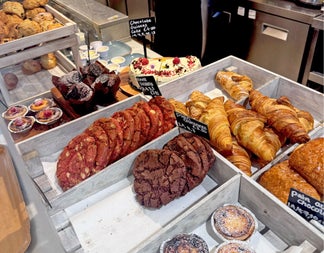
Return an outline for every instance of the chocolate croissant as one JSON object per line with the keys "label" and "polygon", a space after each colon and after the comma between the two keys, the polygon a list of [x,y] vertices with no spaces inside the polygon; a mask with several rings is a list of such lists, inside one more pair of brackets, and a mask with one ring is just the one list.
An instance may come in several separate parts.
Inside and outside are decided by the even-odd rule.
{"label": "chocolate croissant", "polygon": [[238,100],[249,95],[249,90],[250,92],[253,88],[253,84],[252,80],[248,76],[239,74],[231,71],[218,71],[215,77],[215,79],[220,85],[234,100]]}
{"label": "chocolate croissant", "polygon": [[251,90],[249,97],[249,101],[251,108],[261,114],[267,118],[267,123],[273,128],[280,133],[284,135],[289,139],[291,143],[304,143],[310,140],[308,133],[303,126],[300,121],[294,108],[274,98],[269,97],[256,90]]}
{"label": "chocolate croissant", "polygon": [[246,148],[256,155],[256,156],[265,161],[268,162],[273,160],[279,148],[269,140],[267,135],[264,130],[266,121],[266,118],[254,111],[246,109],[244,106],[235,103],[231,100],[227,100],[224,105],[228,118],[233,135],[235,136],[239,144]]}
{"label": "chocolate croissant", "polygon": [[232,149],[232,138],[231,133],[230,126],[224,106],[224,98],[222,95],[221,97],[217,97],[211,100],[203,111],[199,119],[199,120],[207,125],[210,137],[210,141],[213,147],[219,152],[224,155],[230,153]]}

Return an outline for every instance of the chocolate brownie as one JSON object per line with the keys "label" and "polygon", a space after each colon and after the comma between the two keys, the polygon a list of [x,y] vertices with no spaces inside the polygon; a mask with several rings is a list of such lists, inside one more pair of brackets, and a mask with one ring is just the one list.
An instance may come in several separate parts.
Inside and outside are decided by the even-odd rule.
{"label": "chocolate brownie", "polygon": [[136,194],[136,198],[141,205],[151,208],[159,208],[163,205],[165,205],[181,195],[186,183],[186,166],[183,160],[174,152],[168,150],[156,149],[152,149],[144,151],[137,156],[134,162],[133,168],[134,182],[134,190]]}
{"label": "chocolate brownie", "polygon": [[84,132],[72,139],[68,144],[63,150],[59,156],[57,164],[56,176],[59,184],[64,191],[74,186],[84,180],[90,176],[92,171],[95,167],[95,161],[97,153],[97,147],[95,138]]}

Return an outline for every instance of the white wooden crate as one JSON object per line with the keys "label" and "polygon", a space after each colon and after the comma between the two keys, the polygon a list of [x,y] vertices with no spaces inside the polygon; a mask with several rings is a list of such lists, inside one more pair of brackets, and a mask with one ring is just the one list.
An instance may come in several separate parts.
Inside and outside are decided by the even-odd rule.
{"label": "white wooden crate", "polygon": [[[0,69],[18,64],[29,59],[33,59],[50,52],[55,52],[64,49],[71,48],[74,58],[74,64],[81,67],[81,63],[78,50],[79,44],[78,39],[76,34],[78,30],[77,24],[47,4],[45,7],[48,12],[52,13],[56,20],[64,25],[58,28],[14,40],[0,45]],[[8,92],[5,85],[3,83],[1,79],[0,88],[6,103],[9,105],[19,101],[13,99]],[[28,98],[28,94],[26,94],[26,99]]]}

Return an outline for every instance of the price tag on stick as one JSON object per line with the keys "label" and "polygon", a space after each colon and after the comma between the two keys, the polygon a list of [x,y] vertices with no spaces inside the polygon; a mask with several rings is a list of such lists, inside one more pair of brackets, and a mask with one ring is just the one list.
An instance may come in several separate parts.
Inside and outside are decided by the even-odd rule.
{"label": "price tag on stick", "polygon": [[154,76],[146,76],[144,77],[136,77],[138,83],[139,83],[141,91],[146,95],[152,96],[153,97],[158,96],[162,96],[162,95],[155,80]]}
{"label": "price tag on stick", "polygon": [[211,138],[209,136],[208,126],[205,124],[178,112],[175,112],[177,123],[178,126],[191,132],[207,139]]}
{"label": "price tag on stick", "polygon": [[146,41],[145,37],[146,35],[155,34],[156,27],[155,22],[155,18],[153,17],[146,17],[148,18],[133,19],[129,20],[130,34],[131,37],[137,37],[142,39],[144,51],[144,55],[147,59],[146,46]]}

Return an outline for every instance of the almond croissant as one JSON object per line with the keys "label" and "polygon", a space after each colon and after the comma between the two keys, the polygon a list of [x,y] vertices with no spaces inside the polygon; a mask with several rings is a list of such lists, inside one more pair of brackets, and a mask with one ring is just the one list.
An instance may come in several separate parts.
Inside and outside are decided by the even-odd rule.
{"label": "almond croissant", "polygon": [[190,116],[195,119],[198,120],[201,114],[211,100],[211,98],[205,95],[201,92],[196,90],[197,91],[194,91],[190,94],[189,99],[186,103],[186,106],[188,109]]}
{"label": "almond croissant", "polygon": [[268,97],[264,95],[260,92],[256,90],[251,90],[249,98],[249,102],[253,110],[258,112],[267,118],[268,124],[272,127],[278,132],[284,135],[289,139],[291,143],[305,143],[311,139],[298,118],[296,111],[293,107],[281,102],[273,98]]}
{"label": "almond croissant", "polygon": [[239,74],[231,71],[218,71],[215,77],[215,79],[234,100],[238,100],[249,95],[249,90],[250,92],[253,88],[253,83],[251,79],[248,76]]}
{"label": "almond croissant", "polygon": [[226,110],[233,135],[235,136],[239,144],[252,152],[261,159],[268,162],[273,160],[278,150],[276,146],[272,144],[264,130],[266,118],[254,111],[246,109],[246,108],[239,104],[235,104],[232,100],[227,100],[224,105]]}
{"label": "almond croissant", "polygon": [[211,100],[203,111],[199,119],[199,120],[207,125],[210,137],[210,141],[212,145],[216,150],[222,154],[227,154],[231,152],[232,146],[232,138],[231,133],[230,126],[224,106],[224,98],[223,96],[217,97]]}

